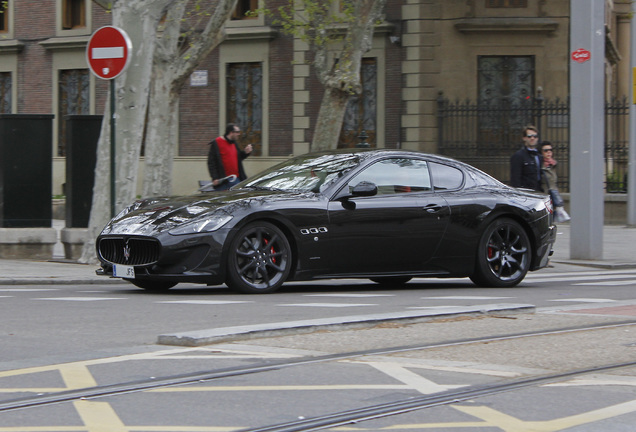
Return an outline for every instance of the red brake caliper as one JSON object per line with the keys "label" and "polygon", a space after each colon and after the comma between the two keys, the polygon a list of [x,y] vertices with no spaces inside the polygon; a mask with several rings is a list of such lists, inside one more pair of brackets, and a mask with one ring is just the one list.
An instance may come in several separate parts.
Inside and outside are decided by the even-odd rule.
{"label": "red brake caliper", "polygon": [[[275,254],[275,250],[273,246],[270,247],[270,252],[272,255],[272,263],[275,264],[276,264],[276,259],[273,255]],[[265,244],[267,245],[270,242],[266,239],[264,239]]]}

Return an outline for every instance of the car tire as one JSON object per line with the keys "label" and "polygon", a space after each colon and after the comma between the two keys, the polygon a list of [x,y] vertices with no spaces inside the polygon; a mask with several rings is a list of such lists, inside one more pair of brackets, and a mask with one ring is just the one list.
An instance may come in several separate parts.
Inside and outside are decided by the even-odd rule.
{"label": "car tire", "polygon": [[510,218],[500,218],[491,223],[484,232],[479,243],[476,254],[476,265],[474,273],[470,278],[476,285],[483,287],[513,287],[520,283],[527,274],[530,264],[532,253],[532,247],[526,232],[520,224]]}
{"label": "car tire", "polygon": [[263,294],[273,292],[280,288],[289,275],[292,262],[290,243],[282,231],[271,223],[261,221],[251,223],[242,228],[233,240],[230,246],[227,263],[227,279],[226,284],[232,289],[244,293],[256,293]]}
{"label": "car tire", "polygon": [[405,284],[410,281],[413,277],[405,276],[389,276],[385,277],[378,277],[370,278],[371,281],[384,286],[400,286]]}
{"label": "car tire", "polygon": [[144,280],[135,280],[125,279],[129,282],[138,287],[148,291],[152,291],[159,292],[166,291],[178,284],[175,282],[160,281]]}

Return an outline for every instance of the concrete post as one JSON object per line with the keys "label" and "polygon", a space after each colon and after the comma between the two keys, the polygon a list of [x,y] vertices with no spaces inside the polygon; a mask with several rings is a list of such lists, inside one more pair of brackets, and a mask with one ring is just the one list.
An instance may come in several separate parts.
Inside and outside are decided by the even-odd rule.
{"label": "concrete post", "polygon": [[631,94],[631,100],[629,122],[629,152],[627,196],[627,224],[631,226],[636,225],[636,89],[636,18],[634,15],[636,12],[636,6],[632,1],[632,13],[630,29],[631,29],[630,50],[630,62],[631,70],[629,83],[631,83],[630,90],[627,94]]}
{"label": "concrete post", "polygon": [[571,221],[570,254],[572,259],[602,259],[603,250],[604,198],[604,121],[605,51],[604,0],[570,0],[571,21],[570,26],[570,88],[571,100],[570,129],[570,163]]}

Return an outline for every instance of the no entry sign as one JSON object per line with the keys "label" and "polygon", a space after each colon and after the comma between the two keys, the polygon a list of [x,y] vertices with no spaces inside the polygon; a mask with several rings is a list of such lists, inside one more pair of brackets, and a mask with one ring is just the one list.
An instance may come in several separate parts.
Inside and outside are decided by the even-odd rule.
{"label": "no entry sign", "polygon": [[126,32],[114,26],[106,26],[98,29],[91,37],[88,44],[86,54],[88,63],[92,72],[99,78],[109,80],[113,79],[120,75],[126,68],[130,62],[132,48],[132,44]]}

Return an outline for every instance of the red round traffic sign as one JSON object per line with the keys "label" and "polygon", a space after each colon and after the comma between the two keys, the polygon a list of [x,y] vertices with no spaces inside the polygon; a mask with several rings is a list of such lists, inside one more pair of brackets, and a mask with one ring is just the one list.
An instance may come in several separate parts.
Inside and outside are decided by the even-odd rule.
{"label": "red round traffic sign", "polygon": [[88,63],[92,72],[99,78],[108,80],[113,79],[120,75],[126,68],[130,62],[132,48],[132,44],[126,32],[114,26],[105,26],[98,29],[91,37],[88,43],[86,53]]}
{"label": "red round traffic sign", "polygon": [[585,49],[581,48],[578,49],[574,50],[571,55],[572,60],[579,63],[582,63],[591,59],[591,52]]}

